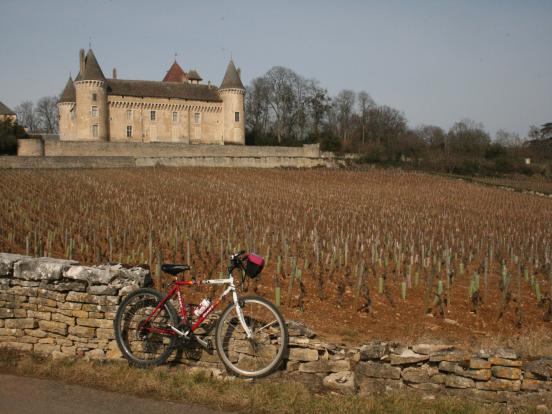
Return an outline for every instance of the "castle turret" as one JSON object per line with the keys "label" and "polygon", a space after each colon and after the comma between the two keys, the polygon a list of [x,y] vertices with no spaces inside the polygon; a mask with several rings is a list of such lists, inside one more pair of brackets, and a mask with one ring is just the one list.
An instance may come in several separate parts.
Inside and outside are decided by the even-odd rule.
{"label": "castle turret", "polygon": [[245,144],[244,102],[245,93],[245,89],[241,81],[239,70],[237,70],[232,60],[230,60],[223,79],[222,83],[219,88],[219,94],[223,102],[223,140],[225,144]]}
{"label": "castle turret", "polygon": [[109,116],[108,112],[106,79],[100,67],[92,50],[90,48],[85,56],[82,48],[79,55],[80,59],[80,71],[75,80],[76,100],[76,139],[85,140],[104,141],[109,139],[108,122]]}
{"label": "castle turret", "polygon": [[73,140],[76,136],[76,92],[73,80],[70,76],[67,83],[61,94],[58,102],[59,122],[59,130],[60,140]]}

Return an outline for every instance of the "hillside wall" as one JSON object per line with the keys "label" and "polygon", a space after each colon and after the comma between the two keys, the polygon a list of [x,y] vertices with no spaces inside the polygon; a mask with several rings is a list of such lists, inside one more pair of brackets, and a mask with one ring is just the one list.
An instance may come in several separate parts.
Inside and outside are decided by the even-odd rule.
{"label": "hillside wall", "polygon": [[18,139],[18,157],[0,157],[0,168],[111,168],[165,166],[183,167],[198,166],[204,167],[267,168],[289,167],[295,168],[333,167],[341,162],[332,153],[321,152],[318,144],[299,147],[280,147],[221,145],[187,145],[175,143],[89,142],[62,141],[48,138]]}
{"label": "hillside wall", "polygon": [[44,156],[100,156],[104,157],[113,156],[138,157],[265,157],[302,157],[317,158],[321,156],[319,145],[305,145],[301,147],[279,147],[257,146],[227,145],[190,145],[179,143],[156,142],[148,143],[126,142],[90,142],[62,141],[54,139],[44,139]]}
{"label": "hillside wall", "polygon": [[[449,344],[406,344],[376,341],[357,347],[345,347],[319,340],[313,331],[298,322],[289,322],[290,348],[281,374],[306,383],[318,390],[366,394],[408,389],[427,394],[449,394],[489,402],[513,402],[519,404],[550,404],[552,400],[552,358],[525,359],[517,352],[507,349],[483,350],[472,352],[457,348]],[[150,281],[149,270],[138,267],[127,268],[121,265],[82,266],[73,261],[48,258],[36,258],[0,252],[0,346],[59,357],[83,357],[93,359],[122,359],[114,339],[113,320],[122,297]],[[192,352],[176,352],[172,359],[187,366],[190,371],[201,371],[217,377],[226,375],[216,353],[211,354],[200,348]],[[212,335],[212,321],[206,321],[204,337]]]}
{"label": "hillside wall", "polygon": [[34,169],[93,168],[119,168],[165,166],[170,167],[221,167],[244,168],[279,168],[283,167],[296,168],[333,167],[339,164],[339,160],[331,158],[290,157],[284,156],[262,157],[212,156],[166,157],[119,157],[113,156],[109,157],[93,156],[84,157],[70,156],[41,157],[37,156],[0,156],[0,169]]}

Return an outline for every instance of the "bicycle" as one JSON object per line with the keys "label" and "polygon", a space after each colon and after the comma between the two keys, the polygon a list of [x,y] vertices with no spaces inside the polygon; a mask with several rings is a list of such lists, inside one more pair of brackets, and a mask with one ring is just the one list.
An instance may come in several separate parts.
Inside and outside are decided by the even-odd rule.
{"label": "bicycle", "polygon": [[[232,294],[232,302],[223,310],[216,325],[214,337],[216,350],[225,367],[237,376],[252,378],[268,375],[279,367],[287,351],[288,343],[287,325],[279,310],[270,302],[262,297],[254,296],[239,297],[233,274],[235,270],[242,270],[242,284],[246,275],[253,278],[258,276],[264,266],[264,259],[254,254],[241,251],[230,256],[226,278],[198,281],[194,278],[185,281],[180,275],[191,269],[187,264],[163,264],[160,269],[176,278],[170,283],[168,292],[165,296],[151,288],[141,288],[130,293],[119,306],[114,321],[115,338],[123,357],[133,364],[142,367],[164,364],[178,344],[196,342],[210,352],[214,350],[211,341],[198,337],[194,333],[206,319],[219,305],[228,294]],[[212,301],[205,299],[198,305],[193,308],[185,303],[181,291],[181,287],[197,285],[228,285],[221,295]],[[171,302],[175,293],[180,312],[179,316]]]}

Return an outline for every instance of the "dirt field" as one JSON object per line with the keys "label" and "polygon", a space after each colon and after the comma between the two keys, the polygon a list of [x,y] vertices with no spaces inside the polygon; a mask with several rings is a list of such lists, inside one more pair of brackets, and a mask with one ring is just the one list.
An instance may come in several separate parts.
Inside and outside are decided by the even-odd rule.
{"label": "dirt field", "polygon": [[[473,347],[503,341],[532,353],[550,352],[551,315],[552,200],[419,173],[382,170],[363,172],[318,170],[300,171],[293,170],[159,169],[108,170],[0,171],[0,251],[68,257],[90,264],[105,262],[150,263],[155,269],[160,253],[164,262],[191,262],[198,277],[217,277],[222,269],[221,258],[238,249],[254,250],[269,260],[259,280],[250,281],[247,288],[275,301],[275,291],[279,289],[282,309],[288,318],[304,321],[326,337],[354,344],[371,339],[456,341]],[[191,292],[196,300],[207,292]]]}

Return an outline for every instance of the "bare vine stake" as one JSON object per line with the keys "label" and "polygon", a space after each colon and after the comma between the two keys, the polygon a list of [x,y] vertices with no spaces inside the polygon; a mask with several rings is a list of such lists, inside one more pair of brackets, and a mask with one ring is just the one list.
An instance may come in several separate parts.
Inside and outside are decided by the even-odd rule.
{"label": "bare vine stake", "polygon": [[291,267],[289,284],[288,289],[287,296],[288,302],[287,300],[287,305],[290,306],[291,302],[291,298],[293,287],[295,277],[296,267],[296,259],[295,257],[291,257]]}

